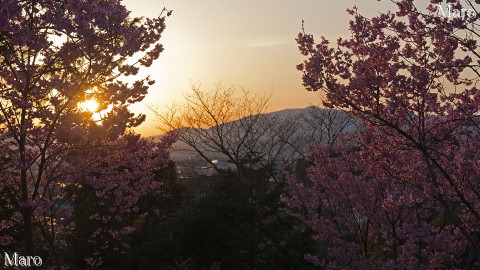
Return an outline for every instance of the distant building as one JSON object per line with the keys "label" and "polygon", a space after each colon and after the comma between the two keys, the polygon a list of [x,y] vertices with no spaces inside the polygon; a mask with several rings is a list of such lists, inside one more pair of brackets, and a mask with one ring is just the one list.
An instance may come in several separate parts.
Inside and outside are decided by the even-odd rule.
{"label": "distant building", "polygon": [[216,170],[213,166],[204,166],[200,168],[200,175],[207,176],[211,176],[216,175],[217,171]]}
{"label": "distant building", "polygon": [[236,172],[237,170],[237,166],[233,163],[229,161],[223,160],[212,160],[213,165],[219,170],[222,171],[227,171]]}

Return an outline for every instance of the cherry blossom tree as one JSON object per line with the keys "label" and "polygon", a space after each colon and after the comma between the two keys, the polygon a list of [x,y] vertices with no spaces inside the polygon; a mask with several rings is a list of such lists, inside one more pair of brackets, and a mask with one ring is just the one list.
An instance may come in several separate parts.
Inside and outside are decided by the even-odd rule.
{"label": "cherry blossom tree", "polygon": [[363,17],[356,7],[347,11],[353,18],[350,22],[351,37],[345,39],[339,38],[334,46],[322,37],[316,42],[312,35],[301,32],[297,39],[301,53],[308,58],[297,67],[303,74],[304,87],[310,91],[322,91],[326,97],[323,105],[348,110],[360,120],[363,126],[352,135],[345,135],[336,146],[316,146],[311,149],[313,165],[309,170],[310,183],[302,183],[290,178],[291,198],[287,199],[293,214],[316,232],[316,239],[320,244],[318,253],[305,256],[317,265],[330,269],[471,269],[479,267],[480,237],[480,126],[479,111],[480,107],[478,42],[480,35],[478,27],[478,1],[450,1],[431,0],[426,8],[417,7],[413,0],[397,0],[395,12],[385,12],[371,18]]}
{"label": "cherry blossom tree", "polygon": [[[8,244],[25,255],[34,256],[40,248],[46,248],[55,264],[60,266],[55,248],[60,247],[61,235],[75,224],[66,222],[71,216],[68,201],[75,198],[66,198],[68,187],[88,186],[95,190],[100,204],[103,197],[113,195],[112,213],[134,211],[136,201],[150,188],[155,188],[159,183],[152,183],[150,173],[154,167],[165,165],[168,154],[166,150],[175,136],[167,136],[161,144],[156,146],[128,133],[129,129],[137,126],[145,119],[145,115],[135,115],[129,111],[128,105],[141,101],[154,81],[149,78],[133,78],[141,67],[149,67],[164,49],[159,41],[165,26],[165,17],[172,13],[164,9],[158,18],[131,17],[128,10],[117,0],[28,0],[24,1],[0,0],[0,200],[0,244]],[[87,111],[78,105],[87,100],[95,100],[98,104],[97,112]],[[119,228],[124,233],[128,233],[129,228]],[[106,217],[92,215],[93,219]]]}
{"label": "cherry blossom tree", "polygon": [[[129,234],[135,230],[134,226],[135,219],[145,213],[139,211],[139,200],[145,195],[154,193],[162,188],[164,179],[157,176],[158,170],[168,167],[169,160],[168,150],[176,140],[176,135],[172,133],[163,136],[157,143],[145,139],[141,139],[139,135],[127,134],[113,141],[97,141],[95,145],[85,148],[80,152],[72,153],[67,157],[63,170],[70,180],[76,180],[69,183],[61,183],[54,202],[44,209],[37,219],[41,225],[42,233],[49,232],[47,238],[52,249],[69,245],[71,240],[68,236],[55,239],[48,238],[56,233],[48,230],[50,222],[55,219],[61,223],[55,229],[71,230],[75,233],[80,230],[91,234],[84,239],[74,236],[93,250],[82,250],[82,254],[89,254],[85,261],[89,267],[101,267],[103,262],[102,255],[114,252],[122,252],[130,247]],[[86,226],[90,228],[76,228],[77,224]],[[161,204],[154,207],[162,208]]]}

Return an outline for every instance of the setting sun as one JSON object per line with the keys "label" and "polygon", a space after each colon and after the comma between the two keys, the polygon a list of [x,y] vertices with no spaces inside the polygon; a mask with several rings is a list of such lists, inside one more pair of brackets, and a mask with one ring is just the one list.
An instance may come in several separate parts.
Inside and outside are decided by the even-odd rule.
{"label": "setting sun", "polygon": [[79,107],[80,109],[85,111],[89,111],[93,113],[97,112],[98,108],[98,103],[94,99],[90,99],[83,102],[79,103]]}

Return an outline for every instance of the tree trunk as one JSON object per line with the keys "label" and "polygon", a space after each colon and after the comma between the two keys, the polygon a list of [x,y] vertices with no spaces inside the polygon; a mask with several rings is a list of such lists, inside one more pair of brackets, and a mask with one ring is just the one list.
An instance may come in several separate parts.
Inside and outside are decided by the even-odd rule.
{"label": "tree trunk", "polygon": [[35,256],[35,252],[33,238],[33,230],[32,213],[32,209],[30,205],[29,207],[25,207],[23,213],[24,226],[25,244],[27,254],[25,255],[30,256]]}

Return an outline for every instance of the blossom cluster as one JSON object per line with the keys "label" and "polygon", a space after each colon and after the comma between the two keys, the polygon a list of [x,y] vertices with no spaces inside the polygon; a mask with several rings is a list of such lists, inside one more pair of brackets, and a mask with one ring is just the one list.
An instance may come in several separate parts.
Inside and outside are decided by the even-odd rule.
{"label": "blossom cluster", "polygon": [[[466,19],[437,16],[435,7],[440,1],[432,1],[425,11],[414,6],[414,1],[402,0],[396,2],[397,12],[386,12],[372,18],[363,17],[356,7],[348,11],[354,17],[350,22],[351,38],[338,39],[335,48],[323,37],[317,44],[312,36],[301,32],[297,39],[300,51],[307,59],[297,67],[303,74],[303,82],[306,89],[312,91],[323,91],[326,95],[324,106],[347,110],[361,122],[361,127],[353,134],[347,135],[335,146],[315,146],[311,154],[313,165],[309,170],[309,183],[299,183],[292,177],[289,182],[293,196],[288,201],[293,215],[301,219],[312,229],[321,247],[318,254],[308,254],[307,258],[316,264],[331,269],[445,269],[456,268],[471,269],[479,266],[480,204],[480,144],[480,92],[477,85],[480,76],[478,48],[478,17]],[[462,8],[461,1],[446,1],[458,10]],[[466,2],[478,9],[478,3]]]}

